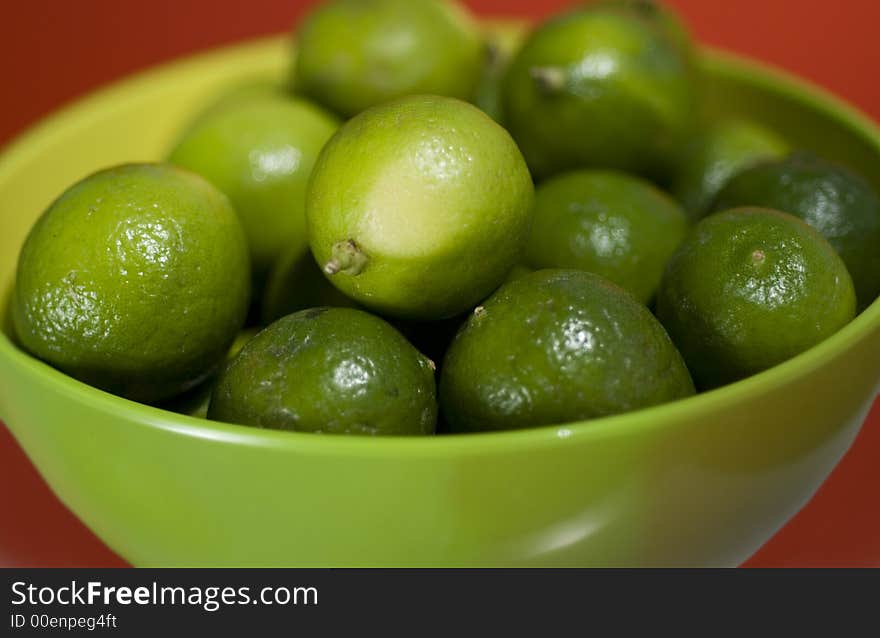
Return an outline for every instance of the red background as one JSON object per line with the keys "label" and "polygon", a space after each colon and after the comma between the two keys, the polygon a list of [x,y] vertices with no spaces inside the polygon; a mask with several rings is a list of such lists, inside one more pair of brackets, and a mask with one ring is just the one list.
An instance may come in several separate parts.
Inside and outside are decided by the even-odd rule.
{"label": "red background", "polygon": [[[111,0],[40,1],[0,0],[0,145],[60,105],[96,87],[135,71],[191,52],[255,36],[287,30],[313,2],[288,0],[154,0],[146,2]],[[832,90],[880,121],[880,45],[877,41],[880,5],[876,0],[736,0],[669,0],[683,15],[701,41],[740,52],[782,66]],[[747,564],[755,566],[880,566],[880,401],[851,451],[809,505]],[[53,497],[4,427],[0,423],[0,566],[124,566]],[[468,3],[478,14],[542,17],[571,3],[557,0],[472,0]]]}

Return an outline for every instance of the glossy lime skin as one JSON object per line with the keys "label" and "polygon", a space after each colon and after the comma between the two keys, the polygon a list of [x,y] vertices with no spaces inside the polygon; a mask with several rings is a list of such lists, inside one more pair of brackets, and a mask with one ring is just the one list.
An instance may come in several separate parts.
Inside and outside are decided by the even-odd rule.
{"label": "glossy lime skin", "polygon": [[697,221],[709,212],[719,192],[730,178],[751,165],[762,161],[784,157],[789,151],[787,143],[771,130],[752,122],[744,120],[722,120],[711,125],[702,133],[694,138],[686,147],[679,165],[679,170],[671,189],[672,193],[683,205],[690,220]]}
{"label": "glossy lime skin", "polygon": [[289,315],[273,323],[248,342],[221,375],[214,390],[208,412],[209,419],[275,429],[332,434],[384,435],[422,435],[434,433],[437,415],[434,374],[429,360],[418,352],[401,334],[383,320],[359,310],[339,308],[313,308]]}
{"label": "glossy lime skin", "polygon": [[260,292],[271,268],[289,243],[302,241],[305,234],[305,202],[308,179],[320,150],[339,126],[336,118],[313,104],[259,86],[236,96],[228,97],[224,103],[212,105],[207,112],[197,117],[179,140],[169,155],[169,161],[200,174],[229,196],[242,221],[249,242],[256,293]]}
{"label": "glossy lime skin", "polygon": [[796,152],[785,158],[761,163],[741,172],[731,179],[718,196],[714,210],[750,205],[768,207],[784,211],[801,218],[821,233],[841,256],[851,275],[856,289],[860,309],[874,301],[880,291],[880,196],[862,177],[843,166],[832,163],[806,152]]}
{"label": "glossy lime skin", "polygon": [[536,190],[533,225],[526,251],[525,263],[534,269],[561,268],[585,270],[602,276],[622,287],[646,304],[653,298],[669,258],[684,238],[688,225],[684,212],[678,204],[662,191],[643,179],[617,172],[596,170],[580,170],[559,175],[541,184]]}
{"label": "glossy lime skin", "polygon": [[293,81],[296,90],[343,116],[350,117],[372,106],[410,94],[436,94],[465,99],[470,97],[478,81],[484,52],[478,30],[465,9],[456,3],[439,0],[332,0],[319,6],[301,23],[296,32],[298,48]]}
{"label": "glossy lime skin", "polygon": [[338,258],[337,248],[349,241],[364,262],[360,267],[329,274],[331,282],[348,296],[386,316],[414,319],[443,319],[471,309],[498,286],[521,255],[530,225],[533,185],[526,165],[510,134],[480,110],[464,101],[435,96],[411,96],[370,109],[346,123],[324,148],[314,170],[308,196],[307,215],[310,246],[317,262],[325,268]]}
{"label": "glossy lime skin", "polygon": [[708,389],[747,377],[790,359],[832,335],[853,319],[856,305],[852,281],[841,259],[820,234],[794,216],[767,209],[741,208],[712,215],[702,220],[671,260],[658,295],[657,315],[682,353],[698,387]]}
{"label": "glossy lime skin", "polygon": [[580,9],[549,20],[532,33],[510,65],[503,84],[503,102],[506,125],[516,139],[536,177],[544,178],[563,171],[587,167],[612,168],[658,177],[666,177],[678,147],[686,140],[693,119],[694,103],[694,80],[689,59],[660,27],[627,12],[610,9]]}
{"label": "glossy lime skin", "polygon": [[145,402],[161,401],[197,385],[220,363],[244,321],[249,296],[248,257],[243,230],[227,198],[200,177],[164,164],[129,164],[98,172],[69,187],[45,212],[32,228],[19,256],[13,310],[15,330],[23,346],[33,354],[75,378],[118,395]]}
{"label": "glossy lime skin", "polygon": [[645,307],[626,292],[597,275],[579,270],[540,270],[505,285],[472,314],[448,350],[441,375],[440,396],[444,417],[454,431],[470,432],[515,429],[564,423],[626,412],[689,396],[695,392],[687,368],[663,328]]}
{"label": "glossy lime skin", "polygon": [[317,307],[357,307],[356,303],[347,297],[331,284],[322,273],[308,247],[307,242],[292,242],[287,250],[282,254],[269,275],[261,303],[260,313],[262,325],[267,325],[284,316],[300,310]]}

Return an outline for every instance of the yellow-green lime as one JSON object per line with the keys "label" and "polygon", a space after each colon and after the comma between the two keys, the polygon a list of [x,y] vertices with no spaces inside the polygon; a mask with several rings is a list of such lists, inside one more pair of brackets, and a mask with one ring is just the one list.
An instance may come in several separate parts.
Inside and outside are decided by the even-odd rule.
{"label": "yellow-green lime", "polygon": [[323,150],[313,172],[306,206],[311,252],[335,286],[351,298],[383,314],[399,318],[441,319],[470,310],[500,284],[521,256],[530,226],[533,184],[519,149],[505,130],[475,106],[459,100],[436,96],[410,96],[367,110],[343,125]]}
{"label": "yellow-green lime", "polygon": [[71,376],[118,395],[145,402],[162,401],[196,386],[221,362],[244,321],[249,299],[249,265],[246,238],[228,198],[199,176],[167,165],[134,164],[103,170],[71,186],[44,212],[30,232],[19,257],[14,300],[14,323],[19,340],[27,350]]}

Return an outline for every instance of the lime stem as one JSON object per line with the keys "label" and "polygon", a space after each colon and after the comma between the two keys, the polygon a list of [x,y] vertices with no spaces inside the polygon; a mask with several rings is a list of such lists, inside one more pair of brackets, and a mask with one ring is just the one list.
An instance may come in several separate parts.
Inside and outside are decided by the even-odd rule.
{"label": "lime stem", "polygon": [[334,275],[338,273],[355,276],[361,273],[366,266],[369,260],[366,254],[362,251],[354,240],[349,239],[334,244],[331,250],[331,258],[323,267],[324,272],[328,275]]}

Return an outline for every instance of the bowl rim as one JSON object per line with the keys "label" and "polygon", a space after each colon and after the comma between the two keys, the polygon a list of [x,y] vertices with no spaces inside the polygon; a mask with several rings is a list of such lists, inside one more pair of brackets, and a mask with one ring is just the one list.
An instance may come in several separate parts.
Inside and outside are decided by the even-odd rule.
{"label": "bowl rim", "polygon": [[[6,333],[0,332],[0,358],[30,377],[83,404],[137,425],[218,442],[329,455],[439,457],[449,454],[479,454],[532,450],[632,435],[706,416],[721,409],[764,395],[816,370],[880,328],[880,298],[834,335],[784,363],[732,384],[672,402],[625,413],[583,421],[518,430],[415,437],[316,436],[312,433],[279,431],[213,421],[139,403],[102,391],[68,376],[19,349]],[[259,58],[289,42],[287,36],[275,35],[217,48],[168,62],[126,77],[74,101],[46,117],[7,144],[0,155],[0,183],[21,162],[38,153],[62,131],[79,127],[84,120],[96,118],[118,107],[121,99],[147,89],[150,85],[192,72],[200,64],[216,64],[219,57],[250,54]],[[700,48],[699,63],[702,71],[735,79],[801,103],[832,118],[871,144],[880,156],[880,128],[870,118],[826,90],[787,71],[743,55],[704,46]],[[14,435],[16,426],[6,423]]]}

